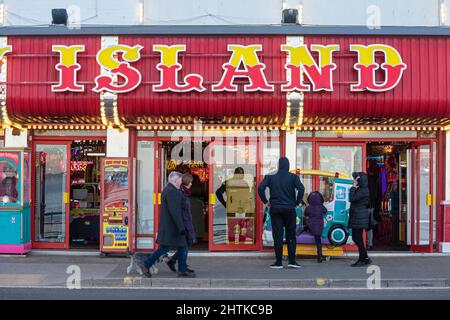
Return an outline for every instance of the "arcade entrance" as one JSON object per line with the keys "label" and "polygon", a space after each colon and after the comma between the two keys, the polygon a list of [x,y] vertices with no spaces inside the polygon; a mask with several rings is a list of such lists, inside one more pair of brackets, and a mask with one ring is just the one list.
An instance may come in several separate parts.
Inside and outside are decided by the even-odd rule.
{"label": "arcade entrance", "polygon": [[105,156],[106,146],[104,140],[84,140],[56,141],[40,140],[35,142],[33,148],[34,166],[32,174],[35,180],[32,184],[33,192],[32,220],[34,224],[32,231],[33,247],[55,249],[59,248],[98,249],[99,243],[100,191],[99,187],[100,179],[100,158]]}
{"label": "arcade entrance", "polygon": [[203,142],[188,142],[184,144],[179,142],[167,141],[162,143],[161,148],[161,192],[168,182],[168,176],[173,170],[183,174],[188,173],[194,177],[190,191],[190,198],[192,217],[194,227],[197,237],[197,243],[193,245],[192,250],[208,250],[209,228],[209,217],[210,213],[209,200],[209,195],[210,167],[202,158],[196,161],[194,154],[203,154],[209,143]]}
{"label": "arcade entrance", "polygon": [[166,184],[170,172],[175,171],[193,174],[194,180],[190,198],[194,225],[197,235],[197,244],[193,246],[193,250],[225,251],[246,250],[262,250],[262,226],[263,218],[261,202],[257,199],[256,188],[263,175],[276,170],[280,152],[280,136],[242,137],[237,135],[221,139],[170,141],[166,138],[155,138],[142,135],[138,137],[136,154],[137,160],[137,223],[136,246],[137,250],[150,250],[155,249],[161,203],[161,193]]}
{"label": "arcade entrance", "polygon": [[393,250],[433,251],[436,240],[436,204],[435,200],[436,188],[436,143],[388,142],[382,143],[368,143],[366,165],[369,178],[369,186],[371,197],[370,205],[377,225],[367,234],[367,241],[368,247],[374,250],[388,251]]}

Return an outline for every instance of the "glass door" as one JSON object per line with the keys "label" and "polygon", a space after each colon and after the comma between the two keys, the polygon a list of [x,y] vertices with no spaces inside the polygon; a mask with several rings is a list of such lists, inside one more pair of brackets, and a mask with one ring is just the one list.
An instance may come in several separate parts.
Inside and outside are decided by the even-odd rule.
{"label": "glass door", "polygon": [[260,245],[261,238],[258,234],[258,223],[262,216],[257,214],[257,190],[256,186],[257,166],[257,145],[256,140],[242,139],[226,139],[226,141],[215,141],[210,144],[210,170],[211,174],[210,181],[210,210],[213,214],[209,218],[210,226],[209,241],[211,250],[257,250]]}
{"label": "glass door", "polygon": [[155,207],[157,204],[157,195],[155,185],[155,177],[159,176],[155,172],[156,167],[155,162],[155,141],[138,141],[137,146],[137,209],[136,248],[139,250],[150,250],[155,248]]}
{"label": "glass door", "polygon": [[411,179],[410,190],[412,202],[411,210],[410,238],[412,251],[433,252],[433,248],[435,236],[436,196],[435,198],[436,182],[435,143],[426,142],[428,143],[421,143],[413,144],[410,151],[411,163]]}
{"label": "glass door", "polygon": [[358,172],[365,171],[365,162],[362,160],[365,159],[365,144],[357,143],[319,143],[318,146],[319,155],[317,169],[335,173],[345,174],[351,177],[353,172]]}
{"label": "glass door", "polygon": [[70,142],[64,143],[40,142],[35,144],[35,151],[34,190],[34,218],[33,247],[40,248],[69,248],[69,229],[70,183],[70,171],[69,167],[70,159]]}

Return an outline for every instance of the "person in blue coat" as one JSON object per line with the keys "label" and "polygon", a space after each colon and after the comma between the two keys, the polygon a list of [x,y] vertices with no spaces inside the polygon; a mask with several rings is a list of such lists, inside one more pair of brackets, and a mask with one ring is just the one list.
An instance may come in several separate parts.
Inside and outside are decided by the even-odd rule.
{"label": "person in blue coat", "polygon": [[[283,231],[285,228],[289,262],[287,268],[302,268],[296,261],[296,213],[295,208],[300,205],[303,199],[305,189],[298,176],[289,172],[289,160],[285,157],[280,157],[278,165],[278,171],[274,174],[270,174],[265,176],[258,189],[258,194],[265,205],[270,208],[270,214],[272,225],[272,233],[274,241],[274,247],[276,258],[276,262],[269,267],[275,269],[282,269]],[[265,192],[268,187],[270,194],[270,198],[268,201]]]}

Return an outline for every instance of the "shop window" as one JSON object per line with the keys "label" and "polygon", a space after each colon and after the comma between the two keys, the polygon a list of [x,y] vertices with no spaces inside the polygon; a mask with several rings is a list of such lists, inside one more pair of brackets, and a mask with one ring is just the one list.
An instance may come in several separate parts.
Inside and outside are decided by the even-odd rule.
{"label": "shop window", "polygon": [[214,144],[214,157],[213,188],[217,200],[214,206],[213,213],[213,245],[252,245],[256,243],[256,216],[255,212],[256,200],[256,194],[255,190],[256,182],[256,144],[244,145],[230,145]]}
{"label": "shop window", "polygon": [[[280,145],[279,141],[272,141],[268,140],[270,141],[265,141],[264,145],[262,165],[262,172],[263,176],[276,173],[278,169],[278,163],[280,156]],[[270,193],[268,188],[265,192],[268,200],[270,197]]]}
{"label": "shop window", "polygon": [[334,179],[333,177],[319,176],[319,192],[323,195],[324,201],[325,202],[331,202],[333,201]]}
{"label": "shop window", "polygon": [[0,163],[0,199],[3,204],[14,203],[18,202],[18,173],[15,167],[9,161],[3,160]]}
{"label": "shop window", "polygon": [[342,173],[346,174],[351,177],[352,172],[362,172],[362,146],[319,146],[319,169],[325,171]]}
{"label": "shop window", "polygon": [[35,196],[35,241],[44,242],[49,242],[64,243],[66,238],[66,213],[65,194],[67,193],[66,184],[68,171],[67,164],[67,145],[54,145],[38,144],[36,147],[36,157]]}
{"label": "shop window", "polygon": [[137,234],[154,234],[154,206],[153,202],[154,188],[154,142],[146,141],[139,141],[138,144],[137,156],[138,182],[137,198],[138,204],[137,227]]}
{"label": "shop window", "polygon": [[[297,160],[296,158],[297,168],[294,169],[313,169],[313,151],[312,142],[298,142],[297,145]],[[313,180],[312,176],[308,175],[302,175],[301,180],[305,188],[305,199],[312,190],[312,184]]]}
{"label": "shop window", "polygon": [[278,170],[278,161],[280,157],[280,144],[278,140],[269,140],[264,142],[263,152],[262,167],[262,174],[265,175],[269,174],[274,173]]}

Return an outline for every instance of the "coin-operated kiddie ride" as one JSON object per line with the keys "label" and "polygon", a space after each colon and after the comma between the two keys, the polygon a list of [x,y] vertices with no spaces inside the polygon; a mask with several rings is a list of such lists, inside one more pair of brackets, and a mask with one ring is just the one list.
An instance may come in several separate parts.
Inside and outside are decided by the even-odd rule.
{"label": "coin-operated kiddie ride", "polygon": [[30,190],[31,180],[30,171],[31,153],[30,149],[24,148],[0,148],[0,253],[15,254],[24,254],[31,251],[30,200]]}
{"label": "coin-operated kiddie ride", "polygon": [[135,208],[134,204],[135,200],[135,190],[134,186],[135,176],[135,159],[131,158],[103,158],[101,164],[101,169],[102,173],[101,180],[101,222],[100,227],[101,231],[100,242],[100,250],[102,254],[113,253],[127,253],[134,250],[134,234],[133,230],[135,223]]}
{"label": "coin-operated kiddie ride", "polygon": [[[327,213],[323,217],[324,228],[321,236],[323,245],[323,254],[327,256],[338,256],[343,255],[343,251],[342,246],[351,242],[351,229],[348,228],[348,224],[350,208],[349,193],[353,181],[346,174],[334,173],[317,170],[294,170],[290,172],[297,174],[303,182],[308,181],[312,181],[315,176],[318,180],[319,190],[324,197],[324,205],[327,209]],[[296,208],[297,220],[296,233],[297,231],[297,254],[312,255],[316,255],[316,248],[314,238],[305,227],[306,223],[306,218],[304,217],[305,205]],[[273,246],[272,228],[271,226],[270,215],[267,211],[265,214],[263,233],[263,244],[266,246]],[[308,195],[305,191],[305,203]],[[286,247],[283,253],[287,254]]]}

